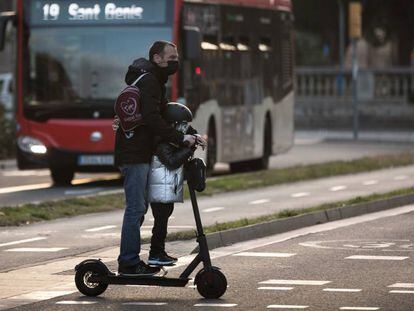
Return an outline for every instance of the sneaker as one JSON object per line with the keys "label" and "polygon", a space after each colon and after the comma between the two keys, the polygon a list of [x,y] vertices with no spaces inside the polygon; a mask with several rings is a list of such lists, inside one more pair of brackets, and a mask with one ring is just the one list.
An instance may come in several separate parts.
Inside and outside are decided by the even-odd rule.
{"label": "sneaker", "polygon": [[174,258],[169,256],[165,253],[160,253],[162,254],[150,255],[148,259],[148,264],[152,265],[161,266],[167,266],[172,265],[177,261],[174,261]]}
{"label": "sneaker", "polygon": [[146,264],[142,261],[140,261],[137,265],[129,267],[125,267],[119,266],[118,270],[119,274],[126,276],[151,276],[156,274],[160,272],[160,268],[158,267],[152,267]]}
{"label": "sneaker", "polygon": [[179,260],[175,257],[169,255],[165,252],[164,251],[164,256],[169,259],[174,261],[174,263],[178,261]]}

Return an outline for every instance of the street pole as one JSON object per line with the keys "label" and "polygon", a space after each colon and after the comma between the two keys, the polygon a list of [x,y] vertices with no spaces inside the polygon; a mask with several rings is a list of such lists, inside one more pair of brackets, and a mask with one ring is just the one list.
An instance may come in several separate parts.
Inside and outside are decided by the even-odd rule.
{"label": "street pole", "polygon": [[357,92],[358,70],[357,39],[361,38],[362,32],[362,28],[361,26],[362,22],[361,18],[362,14],[362,6],[360,2],[351,2],[349,5],[349,37],[351,38],[352,52],[352,94],[353,116],[353,136],[354,140],[358,140],[359,124],[359,117],[358,96]]}
{"label": "street pole", "polygon": [[352,38],[351,45],[352,43],[352,93],[353,115],[353,139],[358,141],[359,123],[359,114],[357,87],[358,75],[359,67],[358,69],[357,47],[357,38]]}
{"label": "street pole", "polygon": [[338,95],[342,96],[344,92],[344,64],[345,36],[345,14],[344,9],[343,0],[338,0],[339,16],[339,28],[338,26],[339,32],[339,55],[340,73],[338,79]]}

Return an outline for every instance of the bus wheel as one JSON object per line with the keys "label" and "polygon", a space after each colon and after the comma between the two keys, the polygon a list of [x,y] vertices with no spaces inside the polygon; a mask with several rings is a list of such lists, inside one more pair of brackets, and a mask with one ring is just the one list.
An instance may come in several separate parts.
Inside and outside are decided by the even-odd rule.
{"label": "bus wheel", "polygon": [[263,170],[268,169],[269,165],[269,160],[272,153],[272,131],[271,122],[269,117],[267,117],[265,123],[264,133],[263,140],[264,138],[263,145],[263,154],[261,158],[253,160],[243,161],[230,163],[230,169],[232,173],[238,173],[250,171]]}
{"label": "bus wheel", "polygon": [[208,133],[207,158],[207,162],[206,166],[207,166],[206,170],[208,175],[212,175],[216,161],[217,161],[217,142],[216,135],[215,122],[212,120],[209,122]]}
{"label": "bus wheel", "polygon": [[269,117],[267,117],[266,120],[265,125],[263,147],[263,154],[262,158],[258,161],[258,169],[268,169],[270,157],[272,153],[272,127],[271,122]]}
{"label": "bus wheel", "polygon": [[70,185],[72,180],[74,176],[74,171],[71,169],[66,168],[62,167],[52,166],[50,169],[52,179],[55,186],[66,186]]}

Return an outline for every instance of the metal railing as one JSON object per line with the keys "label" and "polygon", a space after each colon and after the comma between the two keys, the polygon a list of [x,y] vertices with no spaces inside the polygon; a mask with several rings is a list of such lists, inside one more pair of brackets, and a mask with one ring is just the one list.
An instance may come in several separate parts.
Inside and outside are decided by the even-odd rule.
{"label": "metal railing", "polygon": [[[391,68],[389,69],[359,70],[357,87],[358,91],[358,96],[360,100],[412,102],[414,99],[414,68]],[[333,98],[349,100],[352,94],[352,74],[350,70],[343,70],[335,68],[311,68],[304,67],[296,69],[296,93],[298,98],[316,98],[320,97],[327,98]]]}

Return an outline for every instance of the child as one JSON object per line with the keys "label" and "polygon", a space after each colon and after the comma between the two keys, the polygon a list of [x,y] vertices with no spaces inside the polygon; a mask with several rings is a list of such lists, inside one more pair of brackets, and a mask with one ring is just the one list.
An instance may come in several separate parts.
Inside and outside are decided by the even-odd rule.
{"label": "child", "polygon": [[[148,201],[150,202],[154,220],[148,264],[161,266],[174,264],[178,259],[170,256],[165,251],[165,240],[167,233],[168,220],[173,211],[175,202],[183,202],[183,165],[193,154],[194,150],[188,147],[178,146],[161,140],[156,147],[155,154],[152,159],[150,172],[148,190]],[[168,103],[165,111],[163,115],[165,120],[170,123],[174,124],[175,129],[185,134],[195,135],[196,131],[189,126],[188,122],[192,121],[192,114],[190,110],[183,105],[176,103]],[[204,148],[207,142],[197,134],[197,143]]]}

